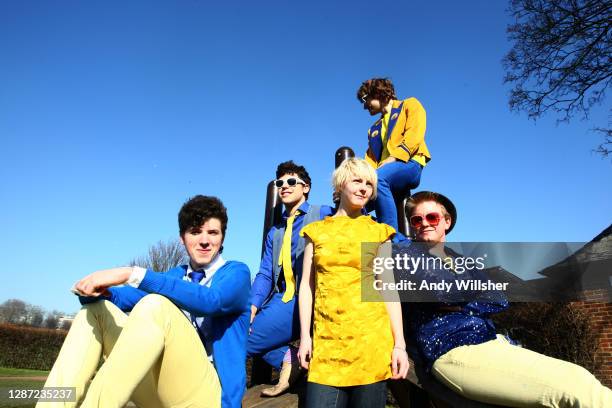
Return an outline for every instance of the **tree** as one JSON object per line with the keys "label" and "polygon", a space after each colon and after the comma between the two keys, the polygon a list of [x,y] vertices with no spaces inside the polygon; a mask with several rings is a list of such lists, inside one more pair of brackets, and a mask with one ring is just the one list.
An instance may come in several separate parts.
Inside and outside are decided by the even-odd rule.
{"label": "tree", "polygon": [[60,326],[60,329],[67,331],[69,331],[71,327],[72,323],[72,321],[70,320],[63,320]]}
{"label": "tree", "polygon": [[45,312],[41,307],[37,306],[29,305],[28,303],[27,308],[27,318],[26,320],[29,325],[36,327],[41,327],[44,320],[44,316]]}
{"label": "tree", "polygon": [[[590,108],[605,101],[606,92],[612,84],[612,3],[608,0],[510,0],[509,11],[516,21],[507,28],[508,39],[515,44],[502,61],[506,72],[504,82],[513,85],[510,95],[509,104],[512,111],[525,111],[531,119],[537,119],[550,110],[560,115],[560,121],[568,121],[577,114],[584,119],[588,118]],[[603,134],[604,140],[596,151],[607,157],[612,147],[612,131],[608,122],[607,128],[598,127],[593,129]]]}
{"label": "tree", "polygon": [[3,303],[0,307],[0,321],[12,324],[18,324],[22,323],[26,320],[27,310],[27,305],[24,301],[17,299],[9,299]]}
{"label": "tree", "polygon": [[134,259],[130,262],[130,266],[139,266],[161,272],[166,271],[178,265],[187,263],[188,258],[186,254],[183,246],[179,240],[171,240],[166,242],[159,241],[157,244],[149,247],[148,255]]}
{"label": "tree", "polygon": [[49,313],[48,313],[43,324],[43,327],[51,329],[57,329],[59,324],[59,319],[62,315],[62,313],[58,311],[55,310]]}

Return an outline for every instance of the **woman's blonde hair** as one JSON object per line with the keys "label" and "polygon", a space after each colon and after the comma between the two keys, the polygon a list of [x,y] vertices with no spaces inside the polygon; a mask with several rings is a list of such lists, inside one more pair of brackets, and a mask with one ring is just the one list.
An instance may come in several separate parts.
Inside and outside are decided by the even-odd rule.
{"label": "woman's blonde hair", "polygon": [[332,179],[332,187],[333,185],[335,195],[339,194],[345,184],[353,177],[358,177],[370,182],[373,187],[373,191],[371,199],[376,199],[377,183],[377,175],[374,169],[364,159],[358,158],[348,158],[342,162],[338,168],[333,172]]}

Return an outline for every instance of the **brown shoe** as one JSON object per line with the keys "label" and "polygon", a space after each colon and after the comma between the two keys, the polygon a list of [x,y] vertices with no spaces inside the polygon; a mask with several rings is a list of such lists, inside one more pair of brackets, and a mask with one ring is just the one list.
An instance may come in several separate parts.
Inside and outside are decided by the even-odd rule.
{"label": "brown shoe", "polygon": [[268,388],[262,390],[261,395],[267,397],[275,397],[287,391],[299,378],[301,373],[301,369],[298,363],[294,364],[284,362],[281,369],[279,376],[279,382],[275,386]]}

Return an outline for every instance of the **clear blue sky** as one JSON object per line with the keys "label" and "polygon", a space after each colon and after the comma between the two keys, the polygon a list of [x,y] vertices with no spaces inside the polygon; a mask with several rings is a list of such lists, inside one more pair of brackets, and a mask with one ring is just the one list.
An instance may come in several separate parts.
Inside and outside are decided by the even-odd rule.
{"label": "clear blue sky", "polygon": [[244,260],[254,272],[258,269],[266,185],[280,161],[292,159],[307,166],[313,179],[312,202],[330,202],[329,182],[336,147],[349,145],[362,155],[371,118],[354,97],[360,82],[372,76],[391,76],[401,97],[417,96],[426,108],[428,117],[427,141],[434,158],[424,171],[420,188],[441,191],[454,200],[459,209],[458,223],[451,237],[456,241],[588,241],[610,224],[612,211],[611,162],[591,152],[601,139],[588,129],[606,123],[606,105],[593,110],[591,120],[557,125],[551,115],[536,123],[509,111],[500,60],[510,47],[506,39],[506,1],[396,2],[389,11],[370,1],[251,2],[156,1],[5,1],[0,3],[0,226],[0,302],[14,297],[51,309],[76,312],[77,300],[67,291],[75,280],[92,271],[124,264],[156,242],[177,236],[176,212],[187,197],[197,194],[217,195],[227,204],[230,220],[225,245],[226,258]]}

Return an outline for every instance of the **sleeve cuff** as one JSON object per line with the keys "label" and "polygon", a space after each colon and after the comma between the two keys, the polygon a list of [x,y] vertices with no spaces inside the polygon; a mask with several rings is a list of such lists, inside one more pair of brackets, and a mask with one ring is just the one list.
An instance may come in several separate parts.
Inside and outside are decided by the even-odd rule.
{"label": "sleeve cuff", "polygon": [[254,296],[251,300],[251,304],[257,308],[258,309],[260,309],[263,303],[264,300],[265,299],[260,296]]}
{"label": "sleeve cuff", "polygon": [[146,271],[146,269],[141,267],[135,266],[134,266],[131,274],[127,282],[127,284],[137,289],[144,278]]}

